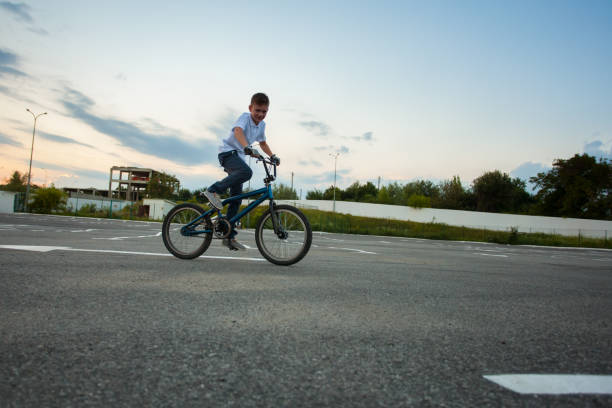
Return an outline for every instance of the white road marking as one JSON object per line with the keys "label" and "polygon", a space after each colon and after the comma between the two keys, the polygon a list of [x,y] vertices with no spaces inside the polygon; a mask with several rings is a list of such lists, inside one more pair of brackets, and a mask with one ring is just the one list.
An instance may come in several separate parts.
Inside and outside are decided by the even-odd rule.
{"label": "white road marking", "polygon": [[357,249],[349,248],[344,248],[330,247],[326,247],[329,249],[337,249],[351,251],[359,253],[368,254],[377,254],[375,253]]}
{"label": "white road marking", "polygon": [[507,255],[500,254],[496,254],[478,253],[472,253],[475,255],[487,256],[498,257],[502,257],[506,258],[509,256]]}
{"label": "white road marking", "polygon": [[388,244],[393,244],[391,242],[385,241],[379,241],[379,243]]}
{"label": "white road marking", "polygon": [[571,375],[549,374],[508,374],[506,375],[488,375],[482,376],[486,379],[520,394],[612,394],[612,375]]}
{"label": "white road marking", "polygon": [[[174,255],[167,253],[159,253],[137,252],[130,251],[108,250],[86,249],[81,249],[68,247],[50,246],[38,246],[16,245],[0,245],[0,249],[10,249],[40,252],[48,252],[56,250],[72,251],[77,252],[111,253],[116,254],[140,255],[151,256],[157,256],[170,257]],[[257,261],[267,261],[262,258],[234,257],[226,256],[215,256],[203,255],[199,258],[236,260]]]}
{"label": "white road marking", "polygon": [[55,250],[67,250],[71,248],[67,247],[47,246],[42,246],[20,245],[0,245],[0,248],[7,249],[24,250],[28,251],[41,252],[47,252]]}
{"label": "white road marking", "polygon": [[133,239],[144,238],[157,237],[161,236],[161,231],[153,235],[132,236],[130,237],[122,237],[102,238],[93,238],[91,239],[98,240],[116,240]]}

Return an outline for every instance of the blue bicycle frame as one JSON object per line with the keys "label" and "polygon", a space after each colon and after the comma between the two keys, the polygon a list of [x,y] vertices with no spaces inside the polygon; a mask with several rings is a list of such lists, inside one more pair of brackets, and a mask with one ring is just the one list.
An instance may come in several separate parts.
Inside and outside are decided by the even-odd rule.
{"label": "blue bicycle frame", "polygon": [[[223,206],[229,203],[246,198],[260,195],[262,196],[258,198],[241,211],[236,214],[235,216],[228,220],[232,226],[241,218],[267,199],[269,198],[271,209],[273,205],[273,198],[272,187],[268,184],[266,187],[239,195],[233,196],[222,201]],[[215,208],[211,208],[188,224],[182,227],[181,230],[182,235],[191,236],[213,232],[209,229],[199,230],[195,231],[194,227],[198,225],[203,221],[205,217],[212,215],[216,212],[218,217],[225,218],[221,211]]]}

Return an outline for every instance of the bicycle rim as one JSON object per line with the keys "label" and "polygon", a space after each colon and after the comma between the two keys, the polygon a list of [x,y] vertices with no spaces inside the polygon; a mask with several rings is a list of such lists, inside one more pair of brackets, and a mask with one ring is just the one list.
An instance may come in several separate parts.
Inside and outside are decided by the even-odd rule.
{"label": "bicycle rim", "polygon": [[[202,210],[195,206],[186,206],[173,209],[168,215],[164,221],[162,234],[164,243],[169,251],[174,255],[183,259],[191,259],[200,256],[208,247],[212,239],[212,233],[204,233],[190,236],[181,234],[181,228],[191,222],[202,214]],[[206,229],[206,224],[210,225],[210,221],[206,220],[202,223],[193,228],[197,231]]]}
{"label": "bicycle rim", "polygon": [[281,230],[286,233],[286,236],[280,237],[275,233],[272,219],[272,215],[269,210],[265,212],[257,227],[256,236],[256,242],[260,251],[265,258],[271,262],[280,265],[289,265],[297,262],[303,258],[310,248],[312,237],[312,233],[308,221],[302,213],[292,208],[281,206],[276,206],[275,210]]}

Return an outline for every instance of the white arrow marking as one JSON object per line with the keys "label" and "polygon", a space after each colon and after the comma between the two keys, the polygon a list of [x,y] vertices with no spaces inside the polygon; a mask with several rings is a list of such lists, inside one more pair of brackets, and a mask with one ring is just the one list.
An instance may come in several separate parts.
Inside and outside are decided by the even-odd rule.
{"label": "white arrow marking", "polygon": [[612,375],[559,375],[551,374],[547,375],[541,374],[510,374],[506,375],[486,375],[482,377],[520,394],[612,394]]}

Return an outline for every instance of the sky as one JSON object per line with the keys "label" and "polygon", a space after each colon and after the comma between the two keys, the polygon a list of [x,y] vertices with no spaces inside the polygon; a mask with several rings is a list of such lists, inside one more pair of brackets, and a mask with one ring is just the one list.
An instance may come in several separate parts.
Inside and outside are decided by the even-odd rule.
{"label": "sky", "polygon": [[[36,120],[31,182],[59,187],[107,188],[111,166],[146,167],[176,175],[184,187],[197,190],[225,176],[216,158],[221,138],[227,136],[236,117],[248,110],[251,94],[264,91],[272,100],[266,123],[267,143],[281,159],[278,182],[293,184],[298,194],[332,186],[335,174],[340,189],[357,182],[405,183],[417,180],[444,181],[458,175],[466,186],[487,171],[499,170],[524,180],[551,168],[553,161],[584,153],[612,160],[612,0],[522,0],[402,1],[231,1],[104,1],[56,0],[52,1],[0,1],[0,180],[5,181],[15,170],[28,173],[34,119],[26,107],[36,114],[48,112]],[[261,166],[253,162],[252,188],[262,185]]]}

